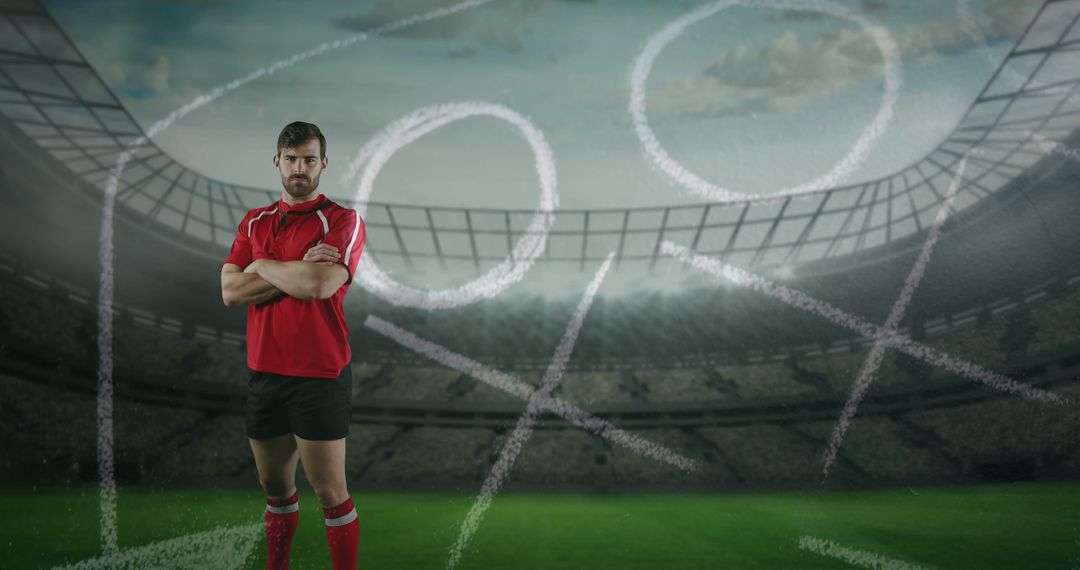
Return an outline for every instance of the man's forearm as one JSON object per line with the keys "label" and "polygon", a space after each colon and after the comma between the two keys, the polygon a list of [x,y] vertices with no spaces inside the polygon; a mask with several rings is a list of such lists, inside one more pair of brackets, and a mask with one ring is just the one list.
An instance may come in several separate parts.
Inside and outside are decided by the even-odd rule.
{"label": "man's forearm", "polygon": [[245,273],[238,272],[224,274],[222,278],[222,293],[225,306],[243,306],[260,304],[284,294],[281,290],[258,275],[253,273]]}
{"label": "man's forearm", "polygon": [[303,300],[309,300],[324,297],[323,287],[331,264],[327,264],[304,261],[279,261],[267,259],[261,259],[254,272],[275,287],[292,297]]}

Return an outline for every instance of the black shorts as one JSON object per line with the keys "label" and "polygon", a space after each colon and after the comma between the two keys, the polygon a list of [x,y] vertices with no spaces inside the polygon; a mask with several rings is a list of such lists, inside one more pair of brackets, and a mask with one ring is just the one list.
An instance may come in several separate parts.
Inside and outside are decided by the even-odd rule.
{"label": "black shorts", "polygon": [[249,380],[246,411],[246,432],[248,437],[259,440],[282,436],[291,433],[306,440],[337,440],[347,436],[351,419],[352,374],[350,365],[345,365],[337,379],[284,376],[272,373],[253,371]]}

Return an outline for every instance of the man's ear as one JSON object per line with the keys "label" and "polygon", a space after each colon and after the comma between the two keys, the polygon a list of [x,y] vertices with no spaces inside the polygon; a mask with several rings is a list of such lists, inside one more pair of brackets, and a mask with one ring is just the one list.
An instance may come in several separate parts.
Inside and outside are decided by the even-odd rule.
{"label": "man's ear", "polygon": [[279,154],[275,154],[273,157],[272,161],[274,165],[275,168],[279,168],[279,164],[280,156]]}
{"label": "man's ear", "polygon": [[328,159],[324,156],[321,161],[322,163],[322,169],[326,169],[326,168],[328,164]]}

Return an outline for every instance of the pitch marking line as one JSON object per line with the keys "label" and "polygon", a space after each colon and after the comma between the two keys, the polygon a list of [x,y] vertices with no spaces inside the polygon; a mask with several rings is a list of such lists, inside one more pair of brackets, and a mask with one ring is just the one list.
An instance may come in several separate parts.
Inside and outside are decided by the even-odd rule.
{"label": "pitch marking line", "polygon": [[809,536],[803,536],[798,539],[798,547],[802,550],[806,550],[822,556],[834,558],[853,565],[876,570],[929,570],[928,567],[899,560],[892,559],[876,553],[849,548],[832,541]]}
{"label": "pitch marking line", "polygon": [[116,488],[113,451],[113,364],[112,359],[113,337],[112,327],[114,291],[114,238],[113,221],[116,196],[120,179],[128,162],[134,157],[138,149],[184,116],[232,91],[261,77],[271,75],[304,60],[372,38],[487,4],[493,0],[468,0],[391,22],[343,39],[323,43],[309,50],[281,60],[214,88],[208,93],[202,94],[155,123],[119,153],[105,185],[99,239],[98,352],[97,405],[97,447],[101,520],[100,536],[103,550],[107,553],[118,552],[116,513]]}
{"label": "pitch marking line", "polygon": [[[775,200],[779,198],[809,193],[836,186],[854,172],[865,160],[877,139],[884,133],[892,119],[902,82],[900,72],[900,49],[886,28],[859,11],[843,5],[824,0],[718,0],[704,5],[670,22],[648,39],[645,46],[635,59],[630,70],[630,94],[628,107],[636,133],[648,163],[671,181],[704,198],[722,203]],[[780,9],[811,11],[853,21],[874,41],[882,56],[884,67],[884,94],[880,108],[848,153],[826,174],[813,181],[765,195],[745,194],[706,181],[676,161],[668,154],[651,129],[647,116],[646,87],[654,62],[664,48],[684,33],[689,26],[734,6],[759,6]]]}
{"label": "pitch marking line", "polygon": [[503,482],[510,472],[522,447],[530,437],[538,417],[543,411],[538,402],[552,393],[565,373],[565,366],[572,352],[584,320],[596,294],[613,260],[615,253],[611,251],[597,272],[567,325],[564,335],[541,381],[541,387],[530,394],[525,411],[519,419],[515,428],[507,440],[482,487],[479,494],[462,525],[458,538],[452,548],[446,567],[452,570],[457,564]]}
{"label": "pitch marking line", "polygon": [[564,374],[565,366],[591,303],[614,258],[613,251],[608,256],[591,283],[573,316],[538,389],[533,388],[511,376],[483,365],[416,336],[374,316],[370,316],[364,321],[366,326],[421,354],[483,382],[527,401],[527,407],[492,468],[464,522],[457,540],[453,546],[447,564],[447,569],[453,569],[459,561],[503,481],[509,473],[522,447],[531,435],[532,429],[541,413],[549,411],[594,434],[661,462],[670,464],[685,470],[697,469],[697,463],[663,447],[617,428],[608,422],[591,415],[563,400],[550,395]]}
{"label": "pitch marking line", "polygon": [[451,289],[435,291],[409,287],[394,280],[378,266],[370,253],[362,256],[358,270],[359,282],[366,290],[395,305],[431,310],[462,306],[497,295],[508,286],[521,280],[543,251],[555,218],[554,212],[558,207],[559,198],[556,187],[556,169],[553,154],[542,133],[527,118],[504,106],[480,101],[465,101],[422,107],[393,122],[362,147],[348,167],[343,183],[359,176],[355,198],[357,212],[362,217],[366,216],[368,204],[376,177],[387,162],[397,151],[421,137],[451,122],[477,116],[488,116],[506,121],[515,127],[530,146],[541,192],[535,215],[507,258],[477,279]]}
{"label": "pitch marking line", "polygon": [[[364,325],[425,356],[495,388],[529,402],[536,390],[526,383],[506,373],[487,367],[483,364],[419,337],[393,324],[370,314],[365,321]],[[697,469],[697,463],[666,448],[618,428],[606,420],[599,418],[560,398],[548,396],[539,396],[532,401],[540,408],[556,415],[591,433],[660,462],[675,466],[687,472]]]}
{"label": "pitch marking line", "polygon": [[166,568],[199,570],[207,568],[241,568],[249,563],[264,527],[263,521],[254,524],[229,527],[218,527],[210,530],[169,539],[137,547],[105,554],[99,557],[80,561],[69,565],[56,566],[52,570],[141,570],[149,568]]}
{"label": "pitch marking line", "polygon": [[1066,399],[1060,395],[1018,382],[1006,376],[953,356],[914,340],[908,335],[885,329],[810,296],[805,293],[770,281],[760,276],[701,254],[694,253],[687,248],[666,240],[660,243],[662,252],[705,272],[759,292],[782,301],[792,306],[818,315],[840,326],[848,328],[865,337],[881,340],[889,347],[947,370],[1001,391],[1040,401],[1059,404],[1067,403]]}
{"label": "pitch marking line", "polygon": [[[960,185],[967,160],[966,155],[960,163],[951,185],[931,227],[922,249],[882,329],[891,334],[895,334],[918,285],[922,279],[933,248],[940,236],[940,230],[946,219]],[[823,479],[827,479],[852,418],[874,379],[882,361],[886,346],[882,339],[877,339],[874,344],[860,372],[833,431],[824,458]]]}

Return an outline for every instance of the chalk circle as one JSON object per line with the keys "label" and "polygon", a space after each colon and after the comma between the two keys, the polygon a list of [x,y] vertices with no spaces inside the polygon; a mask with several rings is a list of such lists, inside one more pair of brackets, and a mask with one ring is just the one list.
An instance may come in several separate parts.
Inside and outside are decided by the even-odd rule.
{"label": "chalk circle", "polygon": [[541,191],[535,215],[508,258],[478,278],[458,287],[440,290],[417,289],[397,282],[379,268],[370,252],[363,252],[357,274],[361,287],[395,305],[432,310],[464,306],[496,295],[523,277],[544,249],[558,203],[556,187],[556,171],[552,152],[542,133],[523,116],[506,107],[492,103],[467,101],[442,104],[420,108],[390,124],[362,147],[350,164],[343,181],[348,182],[363,167],[355,197],[357,210],[362,218],[366,215],[367,203],[372,193],[375,178],[392,155],[418,138],[452,122],[473,116],[488,116],[503,120],[516,127],[531,147]]}
{"label": "chalk circle", "polygon": [[[706,4],[667,24],[649,39],[631,67],[629,111],[632,117],[636,133],[651,164],[676,183],[707,199],[723,203],[774,198],[808,193],[835,186],[854,171],[865,158],[875,141],[885,130],[891,120],[901,84],[899,48],[886,29],[850,8],[824,0],[791,1],[777,0],[723,0]],[[669,156],[652,131],[646,113],[645,86],[655,60],[664,47],[684,33],[687,27],[731,7],[740,5],[811,11],[855,21],[875,41],[884,60],[885,92],[881,105],[874,119],[864,130],[849,153],[826,174],[810,182],[766,194],[744,194],[710,183],[691,172]]]}

